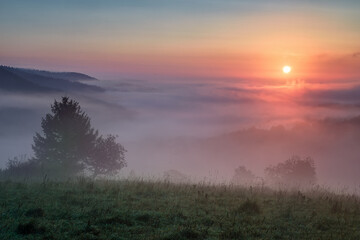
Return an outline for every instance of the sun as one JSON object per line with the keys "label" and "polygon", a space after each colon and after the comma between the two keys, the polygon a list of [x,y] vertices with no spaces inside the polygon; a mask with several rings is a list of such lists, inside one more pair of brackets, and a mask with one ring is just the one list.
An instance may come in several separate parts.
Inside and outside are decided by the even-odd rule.
{"label": "sun", "polygon": [[289,66],[287,65],[283,67],[283,73],[288,74],[291,72],[292,68]]}

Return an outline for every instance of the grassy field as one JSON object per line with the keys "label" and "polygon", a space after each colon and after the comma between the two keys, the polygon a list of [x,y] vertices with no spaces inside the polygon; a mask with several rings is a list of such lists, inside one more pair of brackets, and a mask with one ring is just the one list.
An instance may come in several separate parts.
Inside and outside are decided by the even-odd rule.
{"label": "grassy field", "polygon": [[93,181],[80,179],[69,182],[24,183],[7,181],[0,182],[0,239],[141,239],[280,239],[319,239],[356,240],[360,239],[360,205],[359,198],[349,195],[337,195],[319,189],[307,192],[297,192],[273,191],[266,188],[245,188],[226,186],[192,185],[188,184],[178,185],[161,182],[133,181]]}

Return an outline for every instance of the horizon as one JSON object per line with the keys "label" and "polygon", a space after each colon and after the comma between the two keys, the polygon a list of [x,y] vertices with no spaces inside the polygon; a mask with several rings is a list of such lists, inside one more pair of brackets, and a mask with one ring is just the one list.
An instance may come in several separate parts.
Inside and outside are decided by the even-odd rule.
{"label": "horizon", "polygon": [[60,0],[0,0],[0,239],[163,239],[360,239],[360,0]]}
{"label": "horizon", "polygon": [[285,65],[293,65],[293,77],[305,80],[315,78],[329,80],[344,77],[352,79],[360,77],[360,70],[355,68],[359,63],[360,18],[358,14],[360,2],[349,0],[340,2],[334,1],[289,1],[278,0],[270,3],[263,0],[255,3],[251,1],[175,1],[169,2],[161,0],[153,1],[151,5],[145,1],[110,1],[99,3],[92,1],[86,1],[51,3],[44,1],[32,2],[22,0],[1,3],[1,18],[0,29],[4,32],[0,46],[0,64],[30,68],[41,68],[57,71],[76,71],[85,72],[98,78],[120,78],[124,76],[145,77],[153,78],[160,76],[171,78],[191,77],[258,78],[274,79],[282,77],[280,69]]}
{"label": "horizon", "polygon": [[[76,99],[89,115],[95,127],[104,132],[119,135],[119,141],[129,146],[129,166],[125,171],[135,170],[144,174],[159,174],[170,169],[177,169],[195,176],[201,176],[218,171],[218,175],[228,179],[236,167],[244,164],[260,175],[265,167],[285,160],[293,154],[313,157],[318,165],[320,179],[324,182],[360,182],[355,170],[359,168],[358,151],[354,146],[359,125],[360,105],[360,1],[351,0],[287,1],[283,0],[267,1],[202,0],[146,1],[65,1],[59,2],[18,0],[14,1],[0,1],[0,27],[2,38],[0,44],[0,65],[51,72],[44,75],[31,71],[10,70],[5,67],[0,67],[0,168],[5,167],[7,159],[23,153],[31,155],[32,135],[40,129],[40,120],[48,111],[53,100],[65,95]],[[64,76],[55,76],[52,72],[69,72],[82,73],[101,80],[95,82]],[[250,147],[244,138],[234,133],[247,131],[249,139],[257,139]],[[212,139],[223,139],[225,144],[217,146],[213,146]],[[285,134],[275,126],[284,126]],[[253,127],[264,131],[251,131]],[[225,138],[226,133],[234,138]],[[184,154],[179,148],[187,149]]]}

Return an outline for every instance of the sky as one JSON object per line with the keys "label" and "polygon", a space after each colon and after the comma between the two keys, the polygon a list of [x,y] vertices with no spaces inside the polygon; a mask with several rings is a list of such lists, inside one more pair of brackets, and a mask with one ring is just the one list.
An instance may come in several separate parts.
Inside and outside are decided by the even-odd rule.
{"label": "sky", "polygon": [[360,75],[358,67],[360,47],[360,28],[359,1],[352,0],[340,1],[329,0],[305,1],[289,1],[279,0],[269,1],[199,0],[191,1],[187,0],[123,1],[37,1],[15,0],[13,1],[0,1],[0,28],[1,32],[0,53],[0,64],[57,70],[85,71],[98,77],[115,78],[121,75],[152,78],[219,77],[236,77],[277,79],[282,77],[281,69],[284,64],[292,65],[294,75],[300,78],[338,78],[343,77],[354,78]]}
{"label": "sky", "polygon": [[[56,1],[0,0],[0,65],[57,71],[73,71],[88,74],[99,79],[96,83],[107,91],[99,93],[66,93],[79,101],[91,118],[94,126],[104,133],[118,134],[120,140],[128,150],[128,170],[161,172],[173,168],[196,175],[217,171],[227,177],[242,163],[260,175],[266,165],[277,163],[294,154],[313,156],[318,164],[320,177],[335,182],[345,179],[350,184],[360,171],[359,152],[353,143],[358,141],[360,102],[360,1],[356,0],[272,0],[152,0]],[[31,154],[32,135],[40,129],[40,120],[54,100],[60,98],[60,94],[30,95],[0,93],[0,168],[5,166],[6,159],[21,153]],[[238,132],[248,134],[250,140],[261,134],[267,139],[263,144],[246,145],[247,140],[237,135],[233,138],[221,138]],[[208,141],[192,144],[200,138],[216,138],[221,144],[211,145]],[[278,125],[286,128],[288,138],[284,139]],[[309,124],[316,127],[300,127],[302,134],[297,131],[299,124]],[[291,73],[285,74],[282,70],[284,66],[291,66]],[[241,148],[233,143],[242,143]],[[262,129],[260,134],[254,128]]]}

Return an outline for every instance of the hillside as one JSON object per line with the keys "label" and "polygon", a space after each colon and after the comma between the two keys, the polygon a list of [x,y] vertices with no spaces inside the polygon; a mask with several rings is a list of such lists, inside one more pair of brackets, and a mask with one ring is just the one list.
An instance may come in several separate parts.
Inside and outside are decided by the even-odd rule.
{"label": "hillside", "polygon": [[83,83],[82,81],[96,80],[96,79],[87,75],[81,73],[67,72],[54,72],[35,70],[30,69],[16,68],[5,66],[0,66],[0,90],[11,92],[43,92],[66,91],[103,91],[103,89],[99,87]]}
{"label": "hillside", "polygon": [[45,92],[50,91],[52,90],[41,86],[40,86],[17,75],[5,67],[0,67],[0,90],[8,91],[13,92]]}
{"label": "hillside", "polygon": [[46,77],[58,79],[62,79],[72,81],[96,81],[97,79],[88,75],[82,73],[72,72],[53,72],[41,70],[29,69],[22,68],[18,68],[18,70],[29,73]]}
{"label": "hillside", "polygon": [[0,182],[0,239],[71,239],[262,239],[360,239],[360,203],[358,197],[350,195],[338,195],[319,189],[307,192],[293,192],[275,191],[265,188],[246,188],[233,186],[185,185],[176,185],[164,182],[128,181],[92,181],[79,178],[77,181],[32,183]]}

